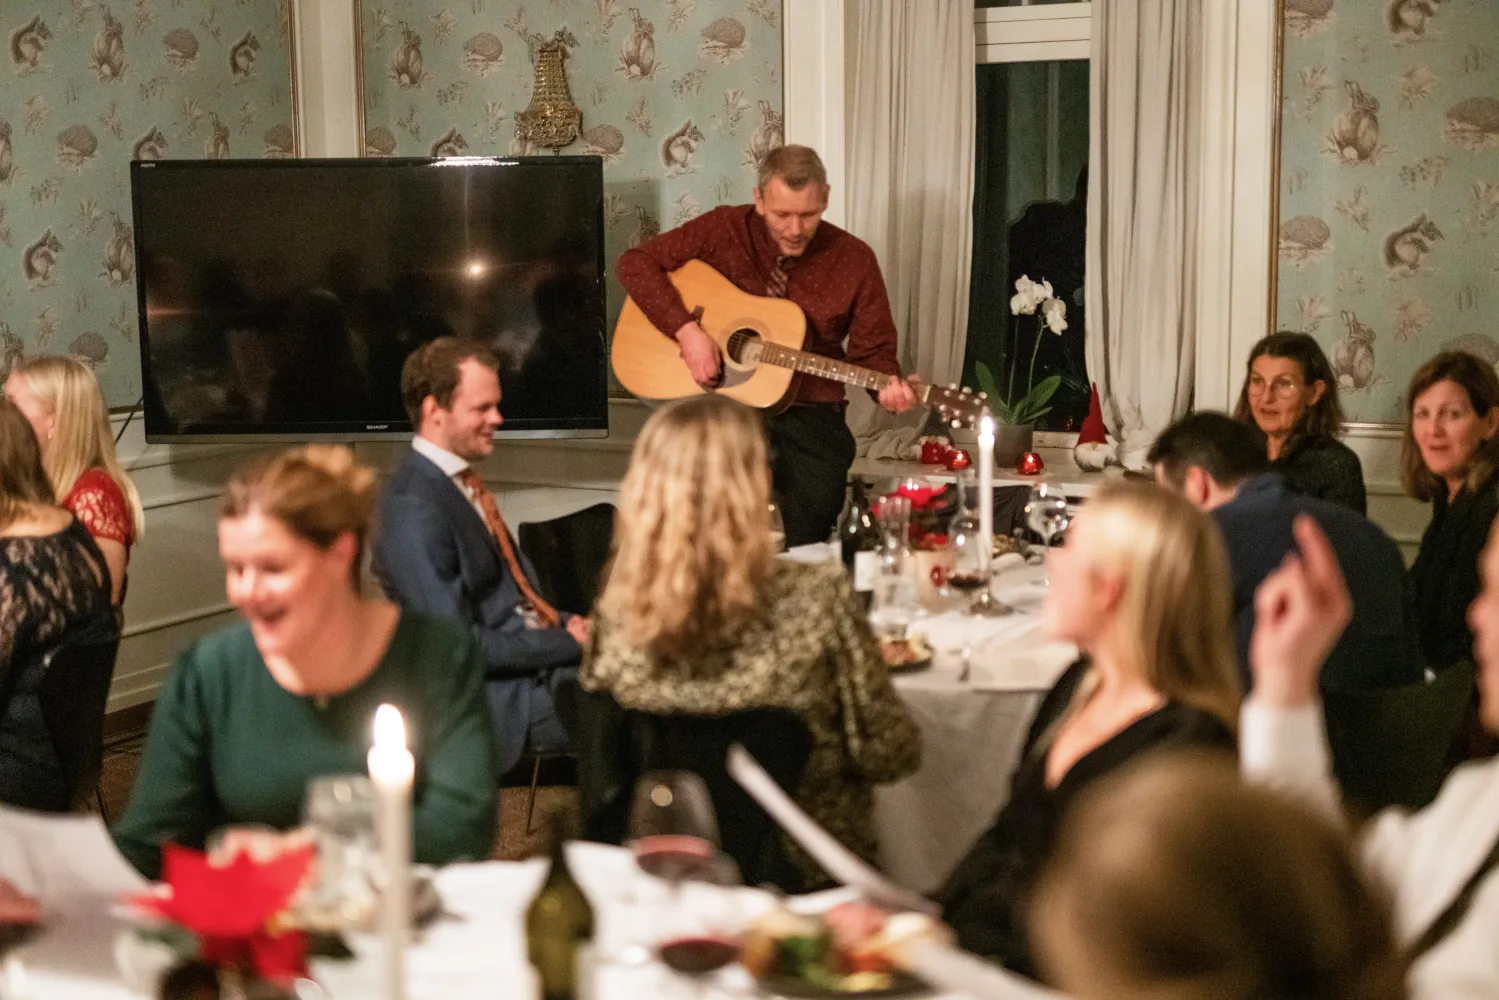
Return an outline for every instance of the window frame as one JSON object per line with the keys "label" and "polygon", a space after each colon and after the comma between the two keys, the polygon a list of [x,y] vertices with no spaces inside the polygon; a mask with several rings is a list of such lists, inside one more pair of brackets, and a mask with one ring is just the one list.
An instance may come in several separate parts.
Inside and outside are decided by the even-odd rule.
{"label": "window frame", "polygon": [[1013,7],[975,8],[975,63],[981,64],[1091,59],[1092,2],[1071,3],[1041,4]]}

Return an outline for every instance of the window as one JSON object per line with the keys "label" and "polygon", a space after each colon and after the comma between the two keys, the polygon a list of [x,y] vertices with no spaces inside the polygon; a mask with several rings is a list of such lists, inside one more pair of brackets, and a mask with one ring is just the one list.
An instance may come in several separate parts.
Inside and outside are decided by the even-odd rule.
{"label": "window", "polygon": [[[995,0],[976,12],[976,112],[974,237],[969,326],[964,370],[971,385],[974,363],[986,362],[1003,391],[1013,384],[1023,392],[1034,350],[1036,382],[1054,373],[1063,379],[1039,430],[1075,431],[1086,415],[1090,388],[1084,360],[1083,280],[1086,221],[1086,175],[1089,146],[1089,4],[1051,2],[1021,6]],[[1055,294],[1067,304],[1069,329],[1060,337],[1047,334],[1037,341],[1037,321],[1032,317],[1013,317],[1008,309],[1016,278],[1051,281]]]}

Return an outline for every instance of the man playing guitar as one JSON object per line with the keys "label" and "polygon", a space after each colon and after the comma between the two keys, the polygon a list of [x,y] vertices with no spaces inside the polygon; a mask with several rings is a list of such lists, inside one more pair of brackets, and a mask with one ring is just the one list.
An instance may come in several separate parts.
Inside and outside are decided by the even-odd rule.
{"label": "man playing guitar", "polygon": [[[752,205],[718,207],[621,255],[616,269],[622,285],[650,322],[676,340],[693,379],[706,388],[715,387],[721,375],[719,346],[696,322],[667,275],[690,260],[703,260],[747,294],[788,298],[805,312],[807,323],[806,351],[896,376],[877,393],[878,404],[895,414],[906,411],[917,403],[911,384],[899,377],[896,330],[875,252],[864,242],[822,219],[830,194],[825,169],[815,150],[792,144],[772,150],[760,166]],[[845,394],[841,383],[801,373],[793,385],[786,409],[767,416],[774,490],[781,503],[788,547],[827,540],[841,509],[848,471],[855,455],[855,441],[844,420]]]}

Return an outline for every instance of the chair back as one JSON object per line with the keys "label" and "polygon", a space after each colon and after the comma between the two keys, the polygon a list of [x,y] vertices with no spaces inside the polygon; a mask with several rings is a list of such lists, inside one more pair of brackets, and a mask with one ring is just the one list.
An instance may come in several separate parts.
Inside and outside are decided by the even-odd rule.
{"label": "chair back", "polygon": [[1334,771],[1345,798],[1356,808],[1376,810],[1393,805],[1419,810],[1433,800],[1452,763],[1450,753],[1475,692],[1474,663],[1464,661],[1445,668],[1428,680],[1396,687],[1372,689],[1335,689],[1324,692],[1324,708]]}
{"label": "chair back", "polygon": [[64,642],[49,653],[38,691],[43,720],[58,757],[68,790],[67,808],[75,812],[84,807],[95,793],[102,769],[104,717],[120,639],[117,633],[99,639]]}
{"label": "chair back", "polygon": [[724,851],[736,861],[747,885],[774,884],[791,893],[799,889],[799,881],[787,859],[777,824],[726,772],[728,747],[738,742],[761,763],[782,788],[795,795],[812,749],[812,734],[803,720],[790,710],[763,708],[714,716],[659,715],[622,709],[608,693],[581,692],[578,697],[580,799],[585,837],[609,843],[621,843],[625,837],[635,783],[647,770],[682,769],[701,775],[713,800]]}
{"label": "chair back", "polygon": [[589,614],[601,587],[603,573],[609,557],[613,534],[615,510],[612,504],[600,503],[568,515],[546,521],[520,524],[517,529],[517,542],[534,567],[537,587],[543,597],[557,609],[583,615]]}

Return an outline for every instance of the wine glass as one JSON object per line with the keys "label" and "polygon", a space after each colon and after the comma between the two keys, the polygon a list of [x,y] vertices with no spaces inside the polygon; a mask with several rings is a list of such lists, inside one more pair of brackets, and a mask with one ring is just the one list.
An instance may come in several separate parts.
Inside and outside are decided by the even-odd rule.
{"label": "wine glass", "polygon": [[711,870],[719,846],[719,836],[715,813],[706,785],[700,775],[684,770],[649,771],[637,782],[628,823],[627,844],[641,870],[662,879],[674,887],[694,875]]}
{"label": "wine glass", "polygon": [[780,507],[773,501],[768,504],[769,531],[772,544],[777,552],[786,552],[786,536],[783,517]]}
{"label": "wine glass", "polygon": [[[1055,537],[1065,531],[1071,519],[1066,497],[1062,489],[1054,484],[1041,481],[1032,488],[1025,510],[1028,526],[1042,537],[1044,546],[1049,550]],[[1049,586],[1049,573],[1045,580]]]}
{"label": "wine glass", "polygon": [[698,870],[692,879],[693,885],[666,916],[656,951],[665,967],[692,981],[694,997],[705,996],[708,978],[738,958],[740,952],[738,903],[729,888],[741,883],[737,867],[728,856],[720,853],[711,866]]}

